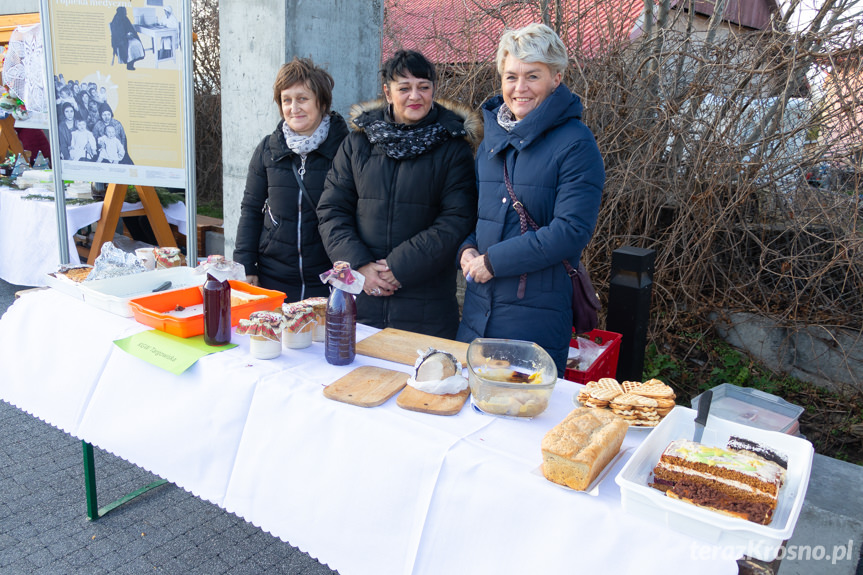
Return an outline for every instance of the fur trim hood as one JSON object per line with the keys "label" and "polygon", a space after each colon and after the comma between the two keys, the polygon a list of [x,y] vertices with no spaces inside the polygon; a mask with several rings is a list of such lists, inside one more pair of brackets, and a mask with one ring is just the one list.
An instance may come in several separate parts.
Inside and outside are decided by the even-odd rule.
{"label": "fur trim hood", "polygon": [[[483,126],[481,117],[478,112],[452,100],[435,99],[434,104],[446,112],[439,118],[439,123],[445,127],[455,137],[464,137],[475,150],[483,138]],[[389,105],[386,100],[381,98],[376,100],[355,104],[351,106],[349,117],[349,126],[353,131],[364,132],[364,127],[356,122],[364,114],[383,114]],[[447,120],[446,115],[456,116]]]}

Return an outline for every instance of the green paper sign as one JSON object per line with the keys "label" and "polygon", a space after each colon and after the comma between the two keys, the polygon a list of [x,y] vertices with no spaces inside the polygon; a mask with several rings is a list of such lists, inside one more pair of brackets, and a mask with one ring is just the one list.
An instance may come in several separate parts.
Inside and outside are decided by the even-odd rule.
{"label": "green paper sign", "polygon": [[149,330],[114,342],[119,348],[156,366],[178,375],[184,372],[199,359],[204,356],[234,348],[237,344],[228,344],[221,346],[209,346],[204,341],[203,335],[186,338],[182,338],[157,330]]}

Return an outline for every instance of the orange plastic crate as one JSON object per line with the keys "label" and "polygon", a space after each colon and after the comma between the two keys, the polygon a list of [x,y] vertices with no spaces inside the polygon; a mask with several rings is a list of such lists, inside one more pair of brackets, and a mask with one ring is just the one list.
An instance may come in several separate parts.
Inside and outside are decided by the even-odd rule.
{"label": "orange plastic crate", "polygon": [[[193,287],[185,289],[139,297],[129,301],[134,317],[138,322],[173,335],[185,338],[204,334],[204,319],[202,314],[181,318],[166,314],[178,305],[185,307],[203,304],[202,288]],[[257,287],[241,281],[229,280],[232,289],[255,295],[264,295],[268,297],[231,307],[231,326],[237,326],[240,319],[247,319],[252,312],[274,310],[282,304],[286,296],[282,292]]]}
{"label": "orange plastic crate", "polygon": [[[599,330],[593,330],[583,334],[596,343],[601,345],[611,341],[611,343],[600,355],[586,371],[566,368],[564,379],[584,384],[590,381],[597,381],[601,378],[606,377],[615,378],[622,335],[617,333]],[[573,337],[569,346],[578,348],[578,343],[581,338]]]}

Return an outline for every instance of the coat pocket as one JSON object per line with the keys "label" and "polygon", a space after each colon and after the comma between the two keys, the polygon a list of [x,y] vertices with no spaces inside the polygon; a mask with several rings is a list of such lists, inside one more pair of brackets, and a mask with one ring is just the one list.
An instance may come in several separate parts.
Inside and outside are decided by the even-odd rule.
{"label": "coat pocket", "polygon": [[279,225],[272,220],[266,212],[259,240],[258,249],[259,254],[267,254],[272,248],[273,240]]}

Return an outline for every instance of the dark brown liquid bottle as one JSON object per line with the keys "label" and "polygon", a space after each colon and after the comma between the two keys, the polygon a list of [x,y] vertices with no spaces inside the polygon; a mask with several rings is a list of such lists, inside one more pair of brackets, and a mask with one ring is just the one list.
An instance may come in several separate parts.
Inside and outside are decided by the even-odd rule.
{"label": "dark brown liquid bottle", "polygon": [[325,355],[327,362],[333,365],[347,365],[353,362],[355,357],[356,337],[356,310],[355,295],[331,286],[331,292],[328,300],[326,318]]}
{"label": "dark brown liquid bottle", "polygon": [[208,273],[203,288],[204,340],[207,345],[218,346],[230,343],[231,337],[231,288],[228,280],[220,281]]}

